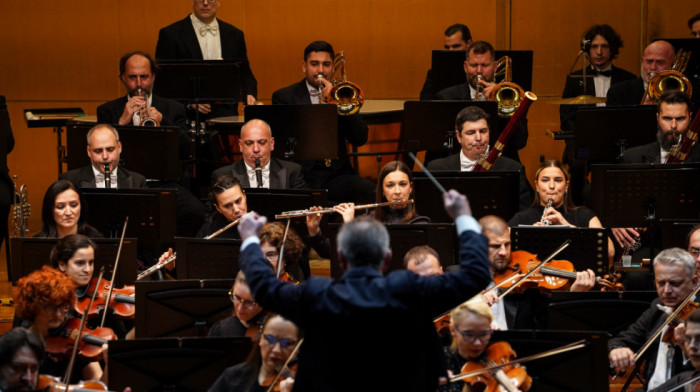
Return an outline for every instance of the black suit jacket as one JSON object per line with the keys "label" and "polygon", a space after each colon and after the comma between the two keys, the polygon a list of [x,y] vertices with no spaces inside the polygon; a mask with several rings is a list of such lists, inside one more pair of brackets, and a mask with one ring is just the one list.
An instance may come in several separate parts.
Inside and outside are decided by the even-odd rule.
{"label": "black suit jacket", "polygon": [[[160,30],[155,55],[157,59],[203,60],[203,55],[189,15],[187,17]],[[219,35],[221,42],[222,59],[227,60],[242,61],[240,70],[242,94],[243,98],[249,94],[257,97],[257,82],[250,68],[245,41],[244,34],[241,30],[217,18],[219,26]]]}
{"label": "black suit jacket", "polygon": [[[160,126],[179,126],[180,159],[187,159],[191,153],[191,140],[188,132],[187,121],[184,106],[177,101],[153,95],[152,100],[152,106],[156,108],[163,116]],[[97,119],[98,123],[105,123],[114,125],[118,125],[119,119],[123,113],[126,104],[128,100],[126,95],[119,98],[100,105],[97,109]]]}
{"label": "black suit jacket", "polygon": [[[279,159],[272,157],[270,163],[270,189],[302,189],[306,187],[302,173],[302,168],[299,164]],[[222,167],[214,171],[211,176],[212,184],[216,178],[222,175],[231,174],[240,180],[241,184],[244,188],[250,187],[249,179],[246,170],[245,161],[242,159],[233,164]]]}
{"label": "black suit jacket", "polygon": [[[326,183],[336,176],[346,174],[355,174],[347,158],[347,154],[345,140],[357,147],[364,145],[367,141],[368,137],[368,127],[358,114],[345,116],[338,115],[338,154],[339,158],[337,161],[333,161],[330,168],[325,165],[324,161],[315,161],[303,164],[304,176],[309,184],[313,188],[324,187]],[[276,91],[272,94],[272,104],[311,104],[311,100],[309,92],[304,78],[299,82]]]}
{"label": "black suit jacket", "polygon": [[[96,181],[91,165],[76,169],[60,174],[60,179],[68,180],[74,184],[78,188],[96,188]],[[119,189],[129,189],[146,188],[146,178],[141,174],[129,171],[121,167],[117,171],[117,185]]]}
{"label": "black suit jacket", "polygon": [[[526,146],[528,137],[527,119],[525,117],[517,128],[512,134],[510,139],[504,148],[502,155],[518,162],[520,162],[518,151]],[[437,93],[437,100],[450,100],[471,101],[471,86],[467,83],[463,83],[443,89]],[[509,122],[510,118],[505,118],[498,116],[496,120],[497,132],[490,132],[490,146],[494,145]]]}
{"label": "black suit jacket", "polygon": [[[528,181],[524,171],[524,167],[520,163],[506,157],[502,156],[495,161],[490,170],[495,171],[519,171],[519,206],[521,211],[530,207],[532,203],[532,189]],[[432,171],[461,171],[460,153],[443,158],[434,160],[428,163],[427,168]]]}
{"label": "black suit jacket", "polygon": [[645,93],[643,80],[639,77],[634,79],[622,82],[610,87],[607,94],[606,106],[640,105]]}
{"label": "black suit jacket", "polygon": [[[658,141],[656,141],[648,144],[627,149],[624,154],[623,163],[660,163],[660,145]],[[698,144],[696,144],[691,149],[684,161],[688,163],[700,162],[700,148]]]}

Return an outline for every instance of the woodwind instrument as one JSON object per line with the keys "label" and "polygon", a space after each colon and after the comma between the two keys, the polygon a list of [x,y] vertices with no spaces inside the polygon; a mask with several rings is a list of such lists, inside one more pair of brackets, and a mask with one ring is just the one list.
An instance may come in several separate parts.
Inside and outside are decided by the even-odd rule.
{"label": "woodwind instrument", "polygon": [[105,163],[104,166],[105,186],[105,188],[110,189],[111,187],[111,174],[110,165],[109,163]]}
{"label": "woodwind instrument", "polygon": [[[299,217],[303,217],[316,214],[325,214],[334,212],[334,208],[327,208],[316,211],[312,211],[308,209],[302,210],[297,210],[284,212],[280,214],[275,215],[275,219],[286,219]],[[365,209],[388,206],[396,205],[409,204],[413,204],[414,200],[410,199],[405,201],[394,201],[378,203],[359,205],[354,205],[354,210]]]}
{"label": "woodwind instrument", "polygon": [[543,213],[539,222],[544,225],[547,226],[551,225],[551,221],[545,218],[547,210],[552,207],[553,202],[553,198],[549,198],[547,204],[544,209],[543,212]]}

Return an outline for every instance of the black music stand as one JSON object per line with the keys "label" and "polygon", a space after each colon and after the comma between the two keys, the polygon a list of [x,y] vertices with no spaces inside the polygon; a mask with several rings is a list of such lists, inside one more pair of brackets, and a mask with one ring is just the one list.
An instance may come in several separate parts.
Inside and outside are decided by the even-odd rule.
{"label": "black music stand", "polygon": [[[464,64],[466,57],[465,51],[432,50],[432,56],[433,94],[435,94],[443,89],[459,84],[466,83],[466,74],[464,68]],[[495,50],[495,56],[496,60],[506,55],[510,57],[513,63],[512,74],[512,81],[520,86],[526,91],[530,91],[532,84],[533,56],[533,51],[529,50],[520,51],[508,50]]]}
{"label": "black music stand", "polygon": [[[242,242],[240,239],[202,239],[175,237],[175,249],[177,253],[177,264],[176,269],[177,275],[177,279],[181,280],[188,279],[215,279],[234,278],[238,272],[238,256],[240,252],[240,246]],[[238,228],[234,227],[228,230],[235,230]]]}
{"label": "black music stand", "polygon": [[[447,189],[455,189],[468,197],[474,218],[478,219],[486,215],[497,215],[507,221],[519,210],[519,181],[520,175],[518,171],[485,171],[481,172],[434,172],[433,174],[440,183]],[[414,199],[418,201],[417,210],[423,215],[429,216],[434,223],[446,222],[448,223],[454,221],[445,212],[441,193],[424,172],[413,172],[414,180]]]}
{"label": "black music stand", "polygon": [[88,208],[86,220],[108,238],[118,238],[121,233],[125,217],[129,215],[129,222],[125,236],[133,238],[139,238],[139,248],[153,251],[159,249],[161,244],[171,244],[176,232],[176,219],[177,213],[176,190],[172,189],[106,189],[86,188],[82,190]]}
{"label": "black music stand", "polygon": [[336,105],[326,104],[319,105],[307,104],[300,105],[250,105],[245,107],[245,122],[254,119],[261,119],[269,124],[277,145],[272,155],[281,159],[307,160],[326,159],[338,159],[338,115]]}
{"label": "black music stand", "polygon": [[149,281],[139,281],[135,282],[137,308],[135,318],[136,338],[176,337],[181,336],[207,336],[210,327],[217,321],[231,315],[233,311],[233,306],[228,293],[234,284],[234,279],[209,279],[205,280]]}
{"label": "black music stand", "polygon": [[114,390],[121,390],[130,386],[134,391],[186,391],[197,392],[209,388],[223,372],[226,368],[244,361],[253,346],[249,337],[210,338],[170,338],[127,340],[113,340],[109,342],[109,359],[110,387]]}
{"label": "black music stand", "polygon": [[[181,171],[179,158],[179,127],[161,127],[155,128],[126,125],[114,127],[118,130],[123,147],[119,166],[143,175],[149,179],[168,181],[178,181]],[[67,160],[68,170],[75,169],[91,165],[90,160],[86,153],[86,135],[95,124],[72,123],[67,126]],[[158,150],[158,154],[151,152],[154,148]]]}
{"label": "black music stand", "polygon": [[650,303],[659,295],[654,291],[629,291],[617,292],[613,291],[605,292],[598,291],[580,292],[564,292],[556,291],[551,293],[551,301],[548,308],[547,329],[554,330],[581,331],[606,331],[609,337],[615,336],[620,332],[636,321],[643,312],[649,309]]}
{"label": "black music stand", "polygon": [[688,249],[688,235],[694,226],[700,224],[700,219],[660,219],[659,222],[661,228],[662,244],[662,249],[667,249],[673,247],[678,247],[684,249]]}
{"label": "black music stand", "polygon": [[459,151],[460,146],[455,137],[455,118],[462,109],[469,106],[477,106],[486,111],[491,117],[490,129],[497,129],[494,121],[497,117],[497,103],[486,101],[406,101],[404,105],[404,114],[401,131],[401,144],[405,150],[417,152],[424,150],[434,152],[444,151],[449,154]]}
{"label": "black music stand", "polygon": [[[14,237],[10,239],[12,248],[12,256],[11,263],[8,263],[8,276],[10,281],[14,283],[19,279],[40,268],[44,265],[50,265],[50,252],[59,239],[51,238],[32,238]],[[115,284],[120,287],[126,284],[133,284],[136,278],[137,270],[136,262],[137,258],[137,238],[125,238],[121,252]],[[106,266],[106,271],[110,271],[114,265],[119,244],[119,239],[93,239],[98,247],[95,253],[95,271],[99,271],[102,266]],[[106,275],[111,277],[111,273]]]}
{"label": "black music stand", "polygon": [[656,140],[657,127],[656,114],[656,106],[632,106],[630,107],[591,108],[579,110],[575,117],[575,156],[579,159],[588,159],[592,161],[614,163],[620,163],[624,154],[625,149],[650,143]]}
{"label": "black music stand", "polygon": [[597,228],[544,227],[540,226],[520,226],[511,228],[511,244],[512,250],[524,250],[537,255],[540,261],[547,257],[563,243],[568,239],[572,240],[571,244],[554,258],[571,261],[574,265],[575,270],[580,271],[587,269],[593,270],[596,275],[603,276],[608,270],[608,240],[606,229]]}
{"label": "black music stand", "polygon": [[507,341],[517,353],[518,358],[522,358],[584,339],[588,342],[584,348],[528,362],[523,365],[527,368],[527,372],[533,377],[533,382],[530,392],[609,392],[608,369],[609,365],[606,333],[600,332],[545,331],[541,330],[521,331],[510,330],[506,331],[495,331],[490,342]]}
{"label": "black music stand", "polygon": [[[385,225],[390,235],[390,247],[392,251],[392,257],[387,272],[404,269],[403,258],[406,252],[415,246],[428,245],[435,249],[439,256],[440,262],[444,269],[455,264],[459,247],[454,224],[405,224],[393,225]],[[337,245],[336,236],[342,225],[334,223],[329,225],[329,237],[331,241],[331,277],[338,278],[343,274],[337,255]]]}
{"label": "black music stand", "polygon": [[240,102],[242,96],[240,74],[240,67],[242,62],[233,60],[159,60],[159,70],[157,80],[153,87],[153,91],[156,95],[190,103],[218,101],[229,103],[235,103]]}

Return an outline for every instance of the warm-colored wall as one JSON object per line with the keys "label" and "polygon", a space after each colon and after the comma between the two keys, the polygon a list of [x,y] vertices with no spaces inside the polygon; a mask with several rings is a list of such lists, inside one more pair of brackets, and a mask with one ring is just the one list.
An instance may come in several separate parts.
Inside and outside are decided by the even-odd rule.
{"label": "warm-colored wall", "polygon": [[[544,130],[558,128],[558,107],[546,101],[561,93],[565,74],[575,58],[581,33],[592,23],[610,23],[622,34],[625,45],[616,64],[632,71],[638,70],[641,50],[651,36],[687,37],[686,19],[699,11],[693,0],[675,0],[672,8],[663,0],[589,0],[585,2],[542,0],[357,0],[352,2],[336,0],[221,0],[219,17],[245,31],[251,65],[259,83],[259,98],[268,102],[273,91],[301,79],[302,48],[312,40],[323,39],[332,43],[337,50],[346,50],[350,79],[362,86],[368,98],[417,98],[430,62],[430,50],[441,48],[443,28],[459,21],[469,25],[475,38],[493,42],[498,49],[534,49],[533,91],[541,97],[530,111],[530,141],[522,156],[530,173],[537,164],[539,155],[560,157],[563,145],[544,136]],[[117,78],[119,57],[127,51],[141,49],[154,52],[159,28],[185,17],[192,7],[189,0],[36,0],[29,2],[0,1],[0,87],[0,94],[6,95],[17,145],[9,157],[10,172],[20,175],[20,182],[28,184],[34,211],[30,224],[33,231],[38,230],[42,194],[57,174],[55,134],[48,128],[27,129],[21,110],[28,108],[81,107],[89,114],[95,114],[97,105],[125,93]]]}

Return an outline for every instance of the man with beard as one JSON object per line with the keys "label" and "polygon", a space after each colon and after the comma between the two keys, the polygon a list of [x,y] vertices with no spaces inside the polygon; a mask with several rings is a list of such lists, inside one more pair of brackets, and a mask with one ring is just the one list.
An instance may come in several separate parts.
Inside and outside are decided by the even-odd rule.
{"label": "man with beard", "polygon": [[39,338],[27,329],[18,327],[11,330],[0,337],[0,391],[8,392],[21,391],[34,391],[37,386],[39,366],[44,354],[44,347]]}

